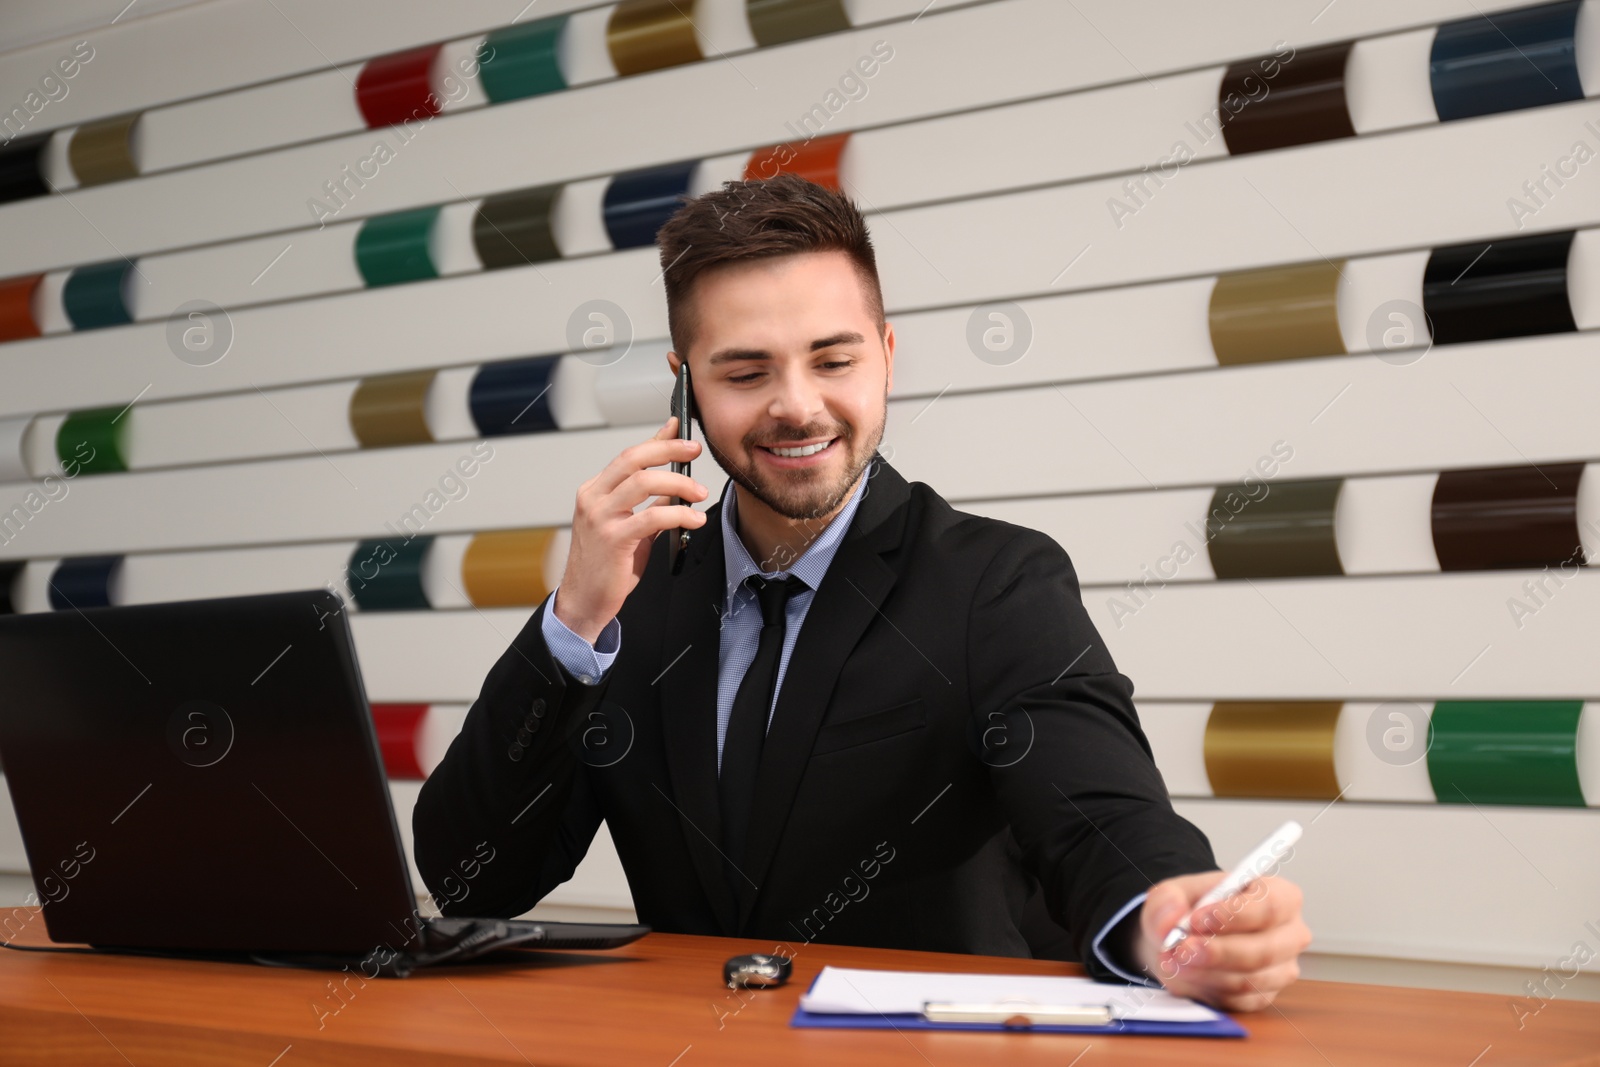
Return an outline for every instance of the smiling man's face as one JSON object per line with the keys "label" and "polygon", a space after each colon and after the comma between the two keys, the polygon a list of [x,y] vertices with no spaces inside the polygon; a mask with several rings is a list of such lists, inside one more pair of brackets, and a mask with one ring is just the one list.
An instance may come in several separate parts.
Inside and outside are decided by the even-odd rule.
{"label": "smiling man's face", "polygon": [[[881,336],[862,281],[846,252],[805,252],[735,263],[709,270],[695,280],[693,293],[696,327],[689,368],[703,432],[712,456],[746,494],[775,513],[791,520],[828,520],[840,509],[882,441],[892,380],[894,334],[887,324]],[[826,444],[810,455],[783,456],[772,449],[811,451]],[[676,373],[680,355],[669,352],[669,362]]]}

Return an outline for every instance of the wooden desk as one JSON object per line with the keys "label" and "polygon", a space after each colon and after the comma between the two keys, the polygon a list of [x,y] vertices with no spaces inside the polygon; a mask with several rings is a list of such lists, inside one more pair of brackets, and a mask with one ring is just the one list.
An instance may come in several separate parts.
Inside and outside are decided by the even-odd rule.
{"label": "wooden desk", "polygon": [[[1252,1033],[1246,1040],[1024,1034],[793,1030],[787,1024],[800,994],[826,962],[843,966],[1052,974],[1078,973],[1070,966],[1042,961],[796,944],[794,979],[783,989],[733,993],[720,984],[721,963],[735,953],[773,950],[767,942],[655,933],[621,951],[541,954],[531,967],[473,966],[423,972],[403,980],[349,980],[336,997],[333,973],[132,957],[53,955],[0,950],[0,1061],[9,1066],[70,1064],[74,1067],[238,1064],[261,1067],[349,1064],[397,1065],[506,1064],[695,1067],[703,1064],[951,1067],[960,1064],[1241,1064],[1320,1067],[1378,1064],[1502,1067],[1512,1064],[1576,1064],[1600,1050],[1600,1004],[1551,1001],[1520,1030],[1506,997],[1320,982],[1300,982],[1280,999],[1278,1008],[1239,1017]],[[47,945],[41,919],[34,918],[15,940]]]}

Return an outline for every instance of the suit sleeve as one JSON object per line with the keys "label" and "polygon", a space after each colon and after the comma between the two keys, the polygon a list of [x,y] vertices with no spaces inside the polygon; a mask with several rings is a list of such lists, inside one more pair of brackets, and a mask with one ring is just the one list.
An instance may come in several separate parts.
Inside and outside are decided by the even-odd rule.
{"label": "suit sleeve", "polygon": [[554,658],[545,637],[546,598],[491,669],[456,738],[423,785],[413,812],[414,852],[419,872],[444,914],[505,918],[523,913],[570,876],[586,852],[602,819],[589,791],[574,736],[604,698],[611,672],[592,685],[583,684]]}
{"label": "suit sleeve", "polygon": [[[1069,932],[1087,971],[1099,981],[1120,980],[1093,948],[1099,934],[1128,902],[1164,878],[1216,868],[1210,845],[1201,831],[1174,811],[1133,706],[1133,683],[1120,672],[1083,606],[1077,577],[1065,549],[1041,532],[1022,528],[993,558],[979,581],[969,619],[968,648],[976,751],[989,767],[991,780],[1028,864],[1040,881],[1051,917]],[[1104,945],[1126,970],[1137,972],[1124,920]]]}

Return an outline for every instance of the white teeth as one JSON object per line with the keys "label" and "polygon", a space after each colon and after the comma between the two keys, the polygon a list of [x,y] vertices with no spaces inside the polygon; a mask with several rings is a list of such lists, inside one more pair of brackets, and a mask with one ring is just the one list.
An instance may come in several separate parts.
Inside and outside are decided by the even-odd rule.
{"label": "white teeth", "polygon": [[833,442],[831,440],[808,446],[797,448],[783,448],[772,447],[768,450],[780,456],[796,458],[812,455],[823,450]]}

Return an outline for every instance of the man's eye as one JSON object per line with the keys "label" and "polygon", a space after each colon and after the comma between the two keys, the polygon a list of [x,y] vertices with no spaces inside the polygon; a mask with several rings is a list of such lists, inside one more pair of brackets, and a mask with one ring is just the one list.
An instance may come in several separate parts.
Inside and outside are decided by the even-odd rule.
{"label": "man's eye", "polygon": [[753,380],[759,376],[759,374],[751,374],[739,377],[729,378],[728,381],[736,383],[741,383]]}

